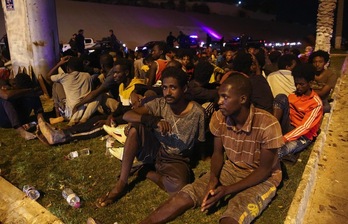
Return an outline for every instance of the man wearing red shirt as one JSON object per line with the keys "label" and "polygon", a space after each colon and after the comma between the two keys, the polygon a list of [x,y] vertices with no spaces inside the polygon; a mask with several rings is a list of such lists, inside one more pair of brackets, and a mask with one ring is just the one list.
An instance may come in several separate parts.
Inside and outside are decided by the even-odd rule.
{"label": "man wearing red shirt", "polygon": [[295,83],[296,91],[287,97],[283,94],[276,95],[274,106],[274,114],[281,124],[283,135],[284,144],[279,151],[279,157],[281,158],[286,155],[290,154],[294,154],[303,150],[314,140],[317,134],[323,114],[323,106],[320,97],[310,88],[310,82],[314,80],[315,72],[314,66],[310,64],[302,64],[295,67],[292,72]]}

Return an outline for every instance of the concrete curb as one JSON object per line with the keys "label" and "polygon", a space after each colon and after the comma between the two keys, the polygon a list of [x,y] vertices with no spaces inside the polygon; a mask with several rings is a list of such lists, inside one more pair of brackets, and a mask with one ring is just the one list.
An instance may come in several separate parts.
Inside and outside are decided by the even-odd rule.
{"label": "concrete curb", "polygon": [[311,153],[300,182],[295,194],[293,200],[291,204],[286,218],[284,221],[285,224],[293,224],[302,223],[306,212],[306,207],[312,192],[312,189],[315,184],[317,173],[318,167],[318,163],[326,140],[326,136],[336,102],[337,94],[339,92],[344,79],[346,79],[348,75],[348,57],[346,57],[341,70],[341,75],[336,84],[332,97],[334,100],[332,104],[331,113],[325,114],[321,126],[321,133],[317,138],[315,142]]}
{"label": "concrete curb", "polygon": [[20,190],[4,179],[5,178],[0,177],[0,223],[16,223],[44,224],[62,224],[64,223],[51,213],[37,202],[33,200],[28,197]]}

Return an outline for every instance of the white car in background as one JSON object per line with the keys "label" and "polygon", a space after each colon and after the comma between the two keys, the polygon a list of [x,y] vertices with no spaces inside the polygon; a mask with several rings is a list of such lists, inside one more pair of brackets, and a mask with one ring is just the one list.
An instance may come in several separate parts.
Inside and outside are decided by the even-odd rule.
{"label": "white car in background", "polygon": [[[97,44],[95,43],[93,38],[86,38],[84,39],[85,45],[85,49],[90,51],[88,52],[90,53],[94,51],[95,50],[90,49],[92,48]],[[71,48],[70,44],[63,44],[62,51],[63,52],[67,51],[67,50],[71,49]]]}

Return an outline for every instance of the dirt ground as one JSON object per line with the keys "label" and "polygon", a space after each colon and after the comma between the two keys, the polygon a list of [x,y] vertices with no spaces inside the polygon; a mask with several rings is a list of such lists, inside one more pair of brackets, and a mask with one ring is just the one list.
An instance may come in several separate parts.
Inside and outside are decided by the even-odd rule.
{"label": "dirt ground", "polygon": [[302,223],[347,223],[348,215],[348,179],[346,176],[348,172],[348,121],[347,116],[348,112],[348,100],[346,96],[348,95],[348,60],[346,59],[344,74],[342,74],[341,79],[340,91],[336,94],[333,111],[331,116],[324,146],[318,165],[317,179],[308,202],[306,214]]}

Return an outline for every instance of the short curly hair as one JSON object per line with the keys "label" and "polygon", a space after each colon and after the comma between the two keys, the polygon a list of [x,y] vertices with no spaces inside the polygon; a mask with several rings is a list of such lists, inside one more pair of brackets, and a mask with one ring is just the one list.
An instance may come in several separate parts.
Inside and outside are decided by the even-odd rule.
{"label": "short curly hair", "polygon": [[317,57],[322,57],[324,60],[326,64],[329,60],[330,56],[328,52],[321,50],[320,50],[313,52],[309,57],[308,61],[309,63],[313,63],[314,58]]}

